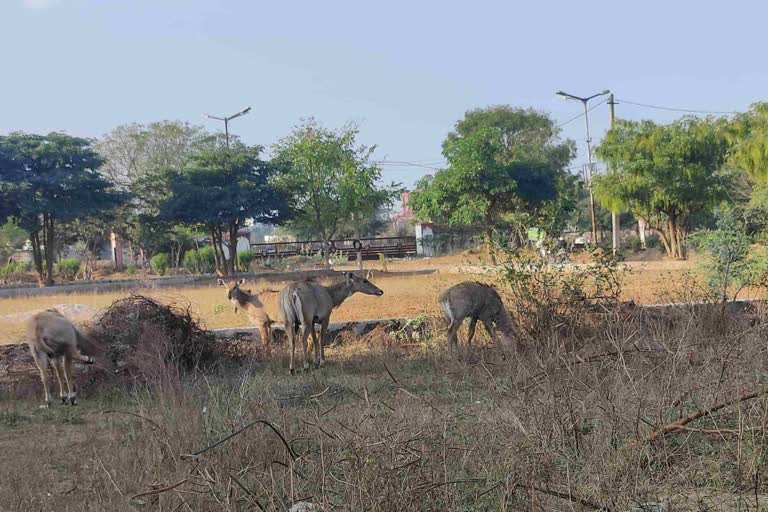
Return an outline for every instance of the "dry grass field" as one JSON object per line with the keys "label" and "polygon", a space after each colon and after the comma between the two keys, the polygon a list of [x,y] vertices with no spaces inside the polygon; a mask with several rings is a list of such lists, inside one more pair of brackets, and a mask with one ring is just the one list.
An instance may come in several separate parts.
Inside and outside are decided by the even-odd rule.
{"label": "dry grass field", "polygon": [[[24,373],[14,372],[12,356],[0,361],[0,454],[0,512],[51,510],[59,512],[136,511],[436,511],[482,512],[495,510],[649,512],[766,510],[768,499],[768,386],[766,378],[768,313],[754,306],[738,311],[712,305],[647,310],[609,301],[597,309],[577,299],[567,304],[537,288],[536,311],[514,302],[525,294],[508,293],[521,332],[514,347],[493,346],[481,331],[474,346],[449,355],[434,299],[448,284],[479,277],[455,272],[457,266],[478,262],[432,261],[442,273],[424,276],[376,278],[384,297],[355,296],[334,314],[335,320],[425,315],[427,330],[414,340],[380,327],[362,337],[347,332],[341,343],[327,348],[325,368],[289,376],[286,350],[280,345],[270,354],[251,342],[212,340],[213,358],[186,368],[169,361],[169,334],[186,332],[174,323],[170,331],[136,320],[134,305],[123,312],[118,347],[129,347],[122,372],[97,367],[80,368],[81,406],[39,409],[40,387],[25,347],[2,347],[27,366]],[[690,286],[685,275],[698,272],[696,263],[629,262],[622,290],[623,298],[645,303],[685,298]],[[213,287],[142,291],[162,301],[188,305],[207,327],[247,325],[246,317],[234,314],[222,288]],[[14,342],[28,312],[59,304],[80,304],[92,307],[71,310],[86,317],[126,293],[22,298],[1,302],[6,340]],[[133,346],[122,333],[136,332]],[[180,338],[180,347],[199,347]],[[314,508],[290,508],[301,501]],[[391,271],[415,264],[404,261]]]}
{"label": "dry grass field", "polygon": [[[334,321],[344,321],[393,317],[411,317],[437,311],[436,297],[448,286],[464,280],[489,278],[472,274],[458,273],[462,266],[481,264],[477,256],[453,256],[448,257],[389,263],[389,270],[422,270],[426,268],[438,268],[440,273],[431,275],[378,277],[375,283],[386,293],[382,298],[357,294],[344,303],[332,316]],[[33,311],[63,305],[78,305],[84,307],[66,313],[77,322],[89,321],[97,311],[105,308],[114,301],[125,296],[130,292],[60,294],[24,298],[0,299],[0,344],[20,342],[24,335],[24,324]],[[625,263],[630,270],[626,277],[621,298],[642,303],[665,302],[678,295],[685,276],[690,272],[697,273],[697,262],[648,261]],[[249,325],[247,317],[241,313],[236,315],[222,287],[212,286],[169,289],[147,289],[134,291],[164,302],[186,303],[207,328],[241,327]],[[248,282],[254,291],[265,288],[279,290],[282,283]]]}

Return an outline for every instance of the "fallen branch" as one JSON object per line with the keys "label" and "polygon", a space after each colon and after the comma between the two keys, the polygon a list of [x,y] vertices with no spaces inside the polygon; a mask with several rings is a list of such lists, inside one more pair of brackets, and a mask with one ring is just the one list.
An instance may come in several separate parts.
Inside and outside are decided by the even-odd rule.
{"label": "fallen branch", "polygon": [[722,402],[707,408],[696,411],[688,415],[662,427],[654,432],[643,440],[633,440],[625,446],[634,447],[643,444],[652,442],[672,432],[684,430],[687,424],[700,418],[718,411],[728,406],[759,397],[767,392],[768,390],[765,389],[744,394],[737,399],[726,402]]}
{"label": "fallen branch", "polygon": [[274,425],[265,420],[255,420],[236,431],[213,444],[206,447],[192,454],[182,454],[181,459],[196,458],[200,455],[222,444],[245,431],[246,430],[257,424],[262,424],[269,427],[280,439],[286,448],[290,455],[294,460],[298,457],[284,437]]}
{"label": "fallen branch", "polygon": [[141,497],[159,494],[170,491],[186,483],[189,479],[184,479],[179,482],[170,486],[164,488],[156,489],[136,494],[130,497],[129,500],[133,501]]}

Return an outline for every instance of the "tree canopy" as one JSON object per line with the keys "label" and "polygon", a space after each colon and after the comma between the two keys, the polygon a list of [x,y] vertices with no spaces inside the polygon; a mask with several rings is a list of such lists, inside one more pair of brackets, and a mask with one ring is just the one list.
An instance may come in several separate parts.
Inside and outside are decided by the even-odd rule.
{"label": "tree canopy", "polygon": [[548,115],[531,109],[520,109],[507,106],[499,106],[469,111],[443,142],[443,153],[448,162],[448,167],[419,181],[409,203],[418,218],[449,224],[482,224],[489,238],[495,224],[500,224],[506,214],[525,213],[540,218],[548,214],[559,215],[559,209],[553,206],[548,213],[545,207],[557,199],[561,191],[570,190],[573,184],[568,175],[567,166],[576,151],[573,141],[560,141],[558,128]]}
{"label": "tree canopy", "polygon": [[[359,235],[362,223],[384,205],[392,201],[399,189],[395,184],[385,187],[380,186],[381,171],[377,165],[368,162],[375,148],[357,144],[357,127],[347,127],[336,131],[324,128],[314,118],[305,121],[274,146],[275,160],[284,171],[279,177],[280,188],[291,196],[296,214],[290,225],[296,230],[311,233],[327,243],[345,227],[351,227],[353,232]],[[326,244],[326,259],[328,249]]]}
{"label": "tree canopy", "polygon": [[725,198],[734,185],[733,175],[723,168],[729,145],[726,134],[726,125],[720,120],[687,117],[667,125],[659,125],[651,121],[618,121],[596,149],[597,155],[610,164],[608,173],[594,178],[594,193],[602,204],[612,210],[628,209],[636,217],[645,221],[659,236],[669,256],[678,259],[685,259],[685,241],[695,215],[708,210]]}
{"label": "tree canopy", "polygon": [[57,224],[89,217],[98,217],[109,222],[109,214],[121,203],[127,199],[125,194],[114,190],[111,183],[102,177],[98,171],[103,161],[94,150],[90,140],[54,132],[47,135],[39,135],[17,132],[0,138],[0,194],[9,214],[29,235],[33,251],[33,258],[41,285],[53,284],[53,269]]}
{"label": "tree canopy", "polygon": [[[168,188],[168,197],[160,204],[158,220],[203,226],[210,235],[217,255],[217,266],[223,273],[235,273],[237,233],[248,221],[273,224],[288,218],[290,210],[286,195],[272,184],[276,174],[276,168],[260,158],[261,147],[236,143],[230,150],[220,146],[204,147],[193,154],[182,169],[169,171],[164,180]],[[229,257],[225,256],[224,245],[228,248]]]}

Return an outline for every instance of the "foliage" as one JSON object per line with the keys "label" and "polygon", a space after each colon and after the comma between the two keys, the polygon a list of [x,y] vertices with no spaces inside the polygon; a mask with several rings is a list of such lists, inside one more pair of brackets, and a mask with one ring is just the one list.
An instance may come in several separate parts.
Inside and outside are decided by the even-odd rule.
{"label": "foliage", "polygon": [[742,289],[748,286],[768,285],[768,256],[764,251],[752,251],[752,240],[748,233],[746,224],[740,212],[734,208],[721,208],[716,211],[717,224],[715,229],[703,230],[694,233],[691,238],[695,246],[707,252],[710,256],[707,265],[709,275],[708,284],[712,297],[725,301],[731,291],[735,300]]}
{"label": "foliage", "polygon": [[0,282],[7,282],[11,277],[19,275],[27,271],[27,266],[24,262],[18,261],[16,262],[8,262],[3,265],[0,265]]}
{"label": "foliage", "polygon": [[552,229],[558,229],[574,206],[573,199],[574,181],[567,175],[566,167],[576,151],[572,141],[560,142],[558,128],[550,117],[537,111],[502,106],[469,111],[443,142],[443,153],[449,163],[448,167],[419,181],[410,197],[410,205],[418,218],[440,223],[467,225],[482,224],[489,239],[493,228],[506,214],[527,213],[537,220],[548,221]]}
{"label": "foliage", "polygon": [[28,234],[32,245],[34,261],[41,285],[53,284],[53,265],[56,242],[56,229],[59,224],[87,218],[98,218],[107,223],[109,214],[118,205],[127,199],[126,195],[112,189],[112,185],[98,173],[103,160],[94,151],[89,140],[54,132],[44,136],[17,132],[0,138],[0,204],[10,205],[9,213]]}
{"label": "foliage", "polygon": [[247,272],[250,268],[252,261],[256,258],[256,253],[251,250],[244,250],[237,253],[238,262],[238,266],[239,270],[243,272]]}
{"label": "foliage", "polygon": [[128,275],[132,275],[130,276],[137,274],[138,270],[137,266],[132,264],[128,265],[125,269],[125,273]]}
{"label": "foliage", "polygon": [[67,258],[59,261],[56,265],[55,269],[56,273],[66,280],[72,280],[76,279],[81,267],[81,263],[78,259],[74,258]]}
{"label": "foliage", "polygon": [[171,259],[169,253],[158,253],[150,259],[150,267],[157,275],[164,276],[171,263]]}
{"label": "foliage", "polygon": [[240,144],[234,144],[232,150],[217,146],[204,148],[194,153],[183,170],[167,172],[168,197],[160,204],[159,217],[162,221],[182,223],[188,226],[204,226],[210,235],[216,256],[217,268],[223,272],[233,274],[235,270],[235,257],[225,259],[223,246],[228,245],[233,255],[239,229],[248,221],[271,224],[285,219],[290,213],[286,195],[272,185],[278,170],[271,164],[260,159],[261,148],[257,146],[250,147]]}
{"label": "foliage", "polygon": [[728,127],[729,138],[733,144],[729,152],[729,162],[736,167],[745,171],[752,180],[761,185],[768,185],[768,103],[761,103],[752,104],[750,111],[741,113],[734,117]]}
{"label": "foliage", "polygon": [[[17,250],[21,250],[28,238],[28,234],[20,227],[15,219],[9,217],[4,224],[0,225],[0,261],[4,261]],[[2,194],[0,191],[0,198]]]}
{"label": "foliage", "polygon": [[184,255],[183,265],[188,271],[200,274],[206,274],[213,273],[215,268],[215,260],[214,249],[210,245],[196,250],[195,249],[187,251]]}
{"label": "foliage", "polygon": [[542,336],[548,336],[554,330],[569,326],[574,327],[582,320],[585,312],[597,305],[612,306],[618,303],[623,282],[628,271],[611,252],[597,249],[592,252],[594,264],[581,267],[567,268],[557,265],[549,265],[536,256],[525,252],[503,248],[497,256],[497,265],[495,269],[514,308],[514,312],[519,324],[525,327],[524,331],[535,339]]}
{"label": "foliage", "polygon": [[686,239],[695,215],[709,210],[725,198],[735,185],[734,176],[723,169],[728,147],[725,127],[721,121],[688,117],[667,125],[658,125],[650,121],[618,121],[596,150],[597,154],[610,164],[607,174],[594,177],[594,192],[599,201],[610,210],[630,210],[636,218],[643,219],[660,238],[668,255],[677,259],[684,259]]}
{"label": "foliage", "polygon": [[310,233],[324,241],[329,241],[347,226],[351,226],[353,231],[359,234],[366,219],[370,219],[381,208],[389,204],[399,191],[399,186],[395,184],[384,187],[378,185],[381,175],[380,168],[368,162],[375,148],[359,145],[356,140],[359,131],[354,126],[335,131],[323,128],[313,118],[294,128],[291,134],[281,140],[274,146],[275,160],[284,170],[277,180],[281,189],[291,196],[296,215],[289,226],[299,232]]}

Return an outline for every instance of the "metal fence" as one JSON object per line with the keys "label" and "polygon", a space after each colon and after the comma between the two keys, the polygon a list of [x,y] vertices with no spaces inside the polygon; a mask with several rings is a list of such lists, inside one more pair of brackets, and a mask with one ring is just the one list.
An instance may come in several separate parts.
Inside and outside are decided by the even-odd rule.
{"label": "metal fence", "polygon": [[[358,250],[362,252],[363,259],[377,259],[379,254],[383,254],[389,257],[404,257],[416,255],[416,236],[407,236],[403,237],[388,237],[330,240],[330,253],[337,257],[346,257],[351,261],[356,259]],[[251,250],[255,252],[257,256],[262,258],[275,257],[287,257],[300,255],[307,256],[314,256],[322,253],[324,242],[317,240],[305,241],[264,243],[256,243],[250,244]]]}

